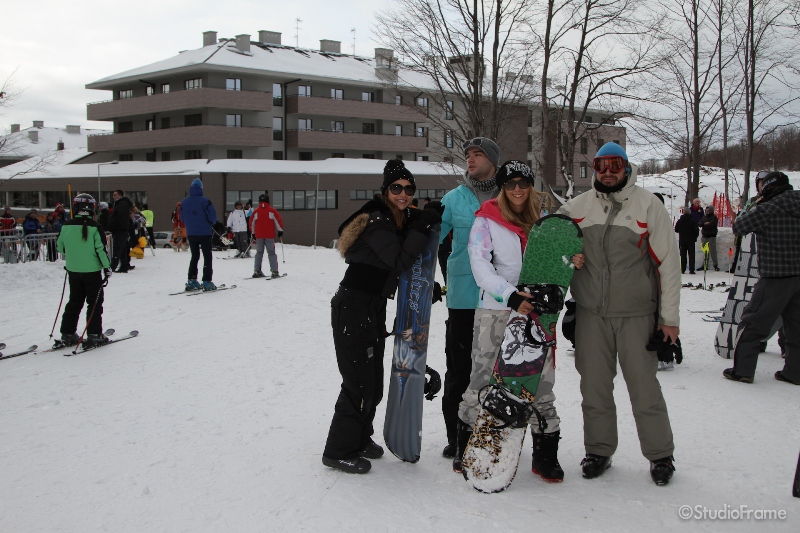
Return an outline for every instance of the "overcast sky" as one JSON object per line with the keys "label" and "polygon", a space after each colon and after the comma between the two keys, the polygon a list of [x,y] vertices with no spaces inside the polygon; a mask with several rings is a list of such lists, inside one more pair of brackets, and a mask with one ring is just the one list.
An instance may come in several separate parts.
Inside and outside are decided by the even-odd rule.
{"label": "overcast sky", "polygon": [[137,0],[130,2],[107,0],[2,0],[2,30],[0,34],[0,85],[10,77],[13,89],[20,96],[9,106],[0,108],[0,134],[8,133],[11,123],[19,123],[24,128],[29,127],[33,120],[44,120],[46,126],[82,125],[86,127],[110,128],[110,123],[86,121],[86,103],[110,99],[110,92],[84,89],[86,84],[106,76],[173,56],[180,51],[202,47],[202,31],[215,30],[219,37],[233,37],[238,34],[249,33],[255,41],[259,30],[281,31],[284,44],[296,45],[296,19],[300,17],[299,46],[306,48],[318,48],[320,39],[340,40],[343,53],[353,53],[353,34],[350,29],[355,28],[355,50],[358,55],[372,56],[376,44],[372,39],[375,13],[392,5],[391,0],[305,0],[292,2],[268,0]]}

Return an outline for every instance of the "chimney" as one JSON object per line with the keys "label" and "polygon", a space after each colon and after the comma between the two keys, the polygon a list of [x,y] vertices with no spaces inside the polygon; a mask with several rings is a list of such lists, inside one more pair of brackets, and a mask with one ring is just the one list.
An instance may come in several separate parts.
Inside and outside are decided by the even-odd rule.
{"label": "chimney", "polygon": [[272,31],[260,30],[259,33],[259,42],[262,44],[268,44],[281,45],[281,33]]}
{"label": "chimney", "polygon": [[204,31],[203,34],[203,47],[213,45],[217,43],[217,31]]}
{"label": "chimney", "polygon": [[10,133],[16,133],[20,131],[20,124],[11,124],[11,129]]}
{"label": "chimney", "polygon": [[33,127],[38,128],[40,129],[44,127],[44,121],[38,120],[34,120],[33,123]]}
{"label": "chimney", "polygon": [[250,51],[250,34],[241,34],[236,36],[236,47],[239,51],[249,53]]}
{"label": "chimney", "polygon": [[64,142],[60,138],[57,144],[57,151],[63,151],[64,149]]}
{"label": "chimney", "polygon": [[393,50],[384,48],[375,48],[375,72],[376,76],[386,81],[397,81],[398,70],[393,60]]}
{"label": "chimney", "polygon": [[38,143],[38,131],[36,130],[28,130],[28,132],[29,140],[33,143]]}
{"label": "chimney", "polygon": [[341,54],[341,42],[339,41],[323,39],[324,40],[320,40],[320,51],[324,53],[330,53]]}
{"label": "chimney", "polygon": [[66,128],[66,132],[69,134],[80,134],[81,130],[81,126],[79,125],[67,125]]}

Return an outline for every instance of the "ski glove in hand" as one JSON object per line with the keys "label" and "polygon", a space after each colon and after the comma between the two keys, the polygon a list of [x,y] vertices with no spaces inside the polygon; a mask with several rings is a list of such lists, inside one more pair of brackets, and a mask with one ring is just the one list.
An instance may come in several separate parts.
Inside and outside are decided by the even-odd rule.
{"label": "ski glove in hand", "polygon": [[422,210],[417,210],[416,215],[409,224],[409,228],[419,231],[425,234],[428,234],[433,226],[441,223],[441,217],[438,212],[432,209],[424,209]]}
{"label": "ski glove in hand", "polygon": [[668,363],[674,360],[677,364],[681,364],[683,359],[682,350],[680,339],[677,340],[675,344],[671,344],[665,341],[663,333],[661,330],[657,330],[652,336],[646,347],[647,350],[652,351],[656,351],[657,355],[659,361]]}

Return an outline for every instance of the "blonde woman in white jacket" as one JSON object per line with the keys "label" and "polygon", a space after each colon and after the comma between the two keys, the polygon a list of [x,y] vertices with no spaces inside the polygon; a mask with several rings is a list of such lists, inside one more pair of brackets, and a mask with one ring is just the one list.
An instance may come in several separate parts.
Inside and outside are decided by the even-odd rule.
{"label": "blonde woman in white jacket", "polygon": [[[470,235],[468,249],[472,271],[480,290],[480,304],[475,313],[470,383],[459,407],[459,449],[454,462],[454,470],[460,470],[460,458],[480,410],[479,391],[488,384],[511,310],[527,315],[533,307],[526,299],[530,294],[516,290],[528,233],[533,224],[540,218],[542,205],[547,196],[533,190],[534,174],[525,163],[512,160],[503,164],[495,178],[501,191],[497,198],[485,202],[478,211]],[[547,434],[541,435],[537,424],[531,424],[534,446],[532,470],[548,482],[561,482],[564,475],[557,458],[560,421],[553,403],[554,362],[551,350],[544,365],[537,395],[536,407],[547,421]]]}
{"label": "blonde woman in white jacket", "polygon": [[239,200],[234,205],[234,210],[229,213],[226,224],[230,231],[234,233],[234,240],[238,253],[236,257],[249,257],[247,233],[247,222],[245,212],[243,209],[243,205]]}

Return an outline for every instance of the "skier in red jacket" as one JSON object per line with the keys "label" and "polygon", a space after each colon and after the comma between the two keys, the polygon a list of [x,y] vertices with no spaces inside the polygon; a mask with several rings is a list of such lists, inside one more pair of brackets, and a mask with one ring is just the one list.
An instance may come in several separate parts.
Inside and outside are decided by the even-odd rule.
{"label": "skier in red jacket", "polygon": [[283,221],[278,211],[269,204],[269,194],[260,194],[259,199],[259,204],[250,217],[250,225],[251,231],[256,241],[256,251],[253,278],[265,277],[261,269],[264,250],[266,247],[272,278],[280,277],[277,258],[275,251],[275,237],[281,238],[283,234]]}

